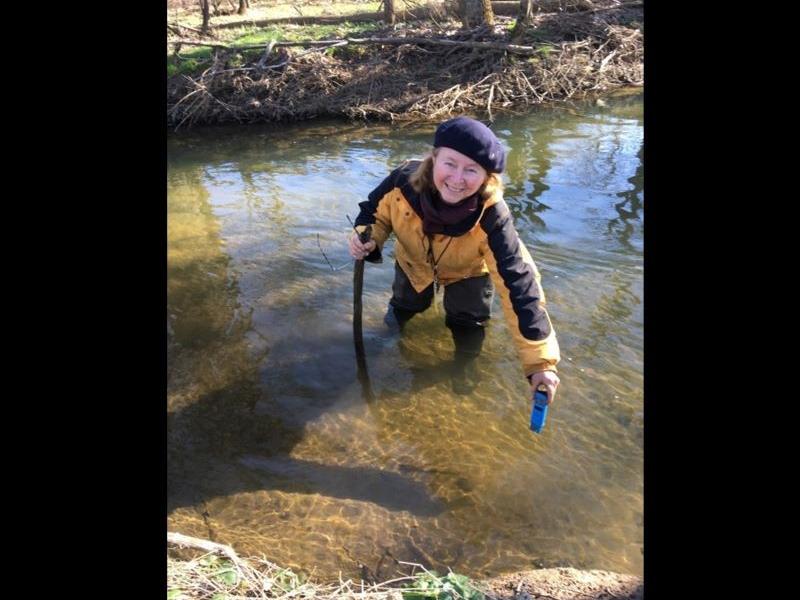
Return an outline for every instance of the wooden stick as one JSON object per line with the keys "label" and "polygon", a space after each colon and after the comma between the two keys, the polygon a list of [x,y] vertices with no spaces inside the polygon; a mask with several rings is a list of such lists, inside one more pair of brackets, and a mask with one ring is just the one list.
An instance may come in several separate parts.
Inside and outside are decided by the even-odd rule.
{"label": "wooden stick", "polygon": [[[274,42],[272,46],[319,46],[355,44],[407,45],[411,44],[424,45],[434,45],[499,50],[525,55],[533,55],[536,51],[535,47],[497,42],[482,42],[467,40],[455,40],[420,38],[404,37],[406,38],[350,38],[326,40],[307,40]],[[169,43],[186,45],[211,47],[229,50],[249,50],[266,48],[268,44],[262,44],[235,46],[225,44],[182,39],[169,40]]]}
{"label": "wooden stick", "polygon": [[257,68],[263,69],[266,61],[269,55],[272,51],[276,42],[275,40],[271,40],[267,45],[263,55],[257,64]]}
{"label": "wooden stick", "polygon": [[176,532],[167,532],[167,541],[174,544],[185,547],[194,547],[208,552],[219,553],[224,555],[231,560],[236,570],[238,576],[237,583],[245,578],[242,567],[247,567],[246,562],[241,559],[236,553],[231,546],[220,544],[207,540],[184,535]]}
{"label": "wooden stick", "polygon": [[231,546],[220,544],[207,540],[193,537],[174,532],[167,532],[167,541],[174,544],[185,547],[194,547],[209,552],[220,553],[230,558],[233,562],[238,564],[242,562]]}
{"label": "wooden stick", "polygon": [[184,25],[177,23],[168,23],[167,25],[168,29],[175,32],[176,34],[181,35],[181,30],[187,30],[195,32],[202,36],[217,39],[216,36],[209,32],[207,33],[195,28]]}
{"label": "wooden stick", "polygon": [[495,83],[494,85],[494,82],[491,86],[489,94],[487,106],[487,110],[490,122],[494,121],[491,110],[491,105],[494,94]]}
{"label": "wooden stick", "polygon": [[[362,332],[362,293],[363,287],[364,259],[356,259],[354,267],[354,317],[353,321],[355,350],[359,368],[365,367],[365,353]],[[362,244],[369,242],[371,235],[371,226],[368,225],[364,231],[358,235]]]}

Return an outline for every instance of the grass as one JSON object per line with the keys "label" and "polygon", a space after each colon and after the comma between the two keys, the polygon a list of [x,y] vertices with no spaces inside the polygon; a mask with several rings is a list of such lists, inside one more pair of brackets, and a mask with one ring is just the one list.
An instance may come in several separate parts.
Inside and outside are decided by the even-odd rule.
{"label": "grass", "polygon": [[[381,3],[372,1],[338,1],[332,2],[286,2],[267,5],[259,2],[252,2],[245,16],[235,14],[211,15],[210,25],[244,21],[256,21],[282,18],[320,16],[342,16],[350,14],[366,12],[378,12]],[[167,21],[176,21],[183,25],[194,27],[199,27],[202,23],[202,16],[198,6],[185,9],[167,9]],[[227,12],[232,8],[229,3],[223,1],[220,5],[220,10]],[[403,5],[402,0],[396,0],[396,10],[400,10]]]}
{"label": "grass", "polygon": [[[349,37],[356,37],[368,35],[379,27],[380,23],[362,22],[346,22],[339,24],[298,26],[290,25],[262,27],[247,27],[225,30],[219,30],[217,34],[221,43],[233,46],[243,46],[261,44],[267,44],[270,40],[281,41],[319,40]],[[209,47],[187,46],[181,48],[180,56],[176,56],[173,51],[174,47],[168,44],[167,69],[167,76],[171,77],[179,74],[192,75],[199,73],[210,63],[213,50]],[[262,50],[251,50],[242,53],[241,57],[234,57],[231,66],[241,66],[233,63],[244,63],[244,59],[252,59],[258,56]]]}
{"label": "grass", "polygon": [[305,599],[324,600],[486,600],[485,595],[465,576],[451,572],[442,576],[417,564],[405,563],[422,572],[377,584],[355,583],[351,580],[341,581],[337,584],[317,584],[289,569],[279,567],[263,559],[246,559],[217,556],[212,552],[190,560],[178,560],[168,556],[167,573],[167,600],[231,600],[243,598],[261,598],[271,600]]}
{"label": "grass", "polygon": [[[442,577],[418,564],[399,562],[412,567],[412,573],[380,584],[367,584],[362,580],[358,586],[351,580],[328,584],[317,584],[289,569],[279,567],[265,559],[239,557],[232,547],[207,540],[172,532],[167,535],[167,543],[184,551],[188,548],[204,551],[202,555],[189,559],[179,559],[168,553],[167,560],[167,600],[232,600],[242,598],[261,598],[265,600],[311,599],[318,600],[485,600],[485,596],[467,577],[450,572]],[[422,572],[416,574],[418,567]]]}
{"label": "grass", "polygon": [[282,41],[319,40],[363,35],[378,28],[378,24],[365,22],[345,23],[335,24],[300,26],[272,26],[264,28],[245,28],[238,30],[234,37],[229,38],[228,44],[241,45],[265,43],[271,40]]}

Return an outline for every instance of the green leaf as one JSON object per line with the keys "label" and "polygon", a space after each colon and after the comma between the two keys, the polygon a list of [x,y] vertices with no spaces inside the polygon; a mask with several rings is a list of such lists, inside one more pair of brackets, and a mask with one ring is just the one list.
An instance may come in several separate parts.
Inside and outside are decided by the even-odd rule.
{"label": "green leaf", "polygon": [[228,585],[232,586],[237,583],[237,574],[235,570],[230,568],[226,568],[216,572],[215,575],[217,578]]}
{"label": "green leaf", "polygon": [[167,591],[167,600],[178,600],[183,593],[183,591],[179,589],[172,589]]}
{"label": "green leaf", "polygon": [[200,564],[204,566],[212,566],[218,563],[219,559],[217,556],[211,555],[207,555],[209,556],[204,557],[200,560]]}
{"label": "green leaf", "polygon": [[273,578],[275,583],[285,591],[291,591],[301,586],[300,578],[290,569],[285,569]]}

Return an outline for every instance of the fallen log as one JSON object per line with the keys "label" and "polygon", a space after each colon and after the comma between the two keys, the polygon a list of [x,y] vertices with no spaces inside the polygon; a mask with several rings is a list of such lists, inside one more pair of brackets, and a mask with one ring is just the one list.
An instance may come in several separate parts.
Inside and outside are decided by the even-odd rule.
{"label": "fallen log", "polygon": [[206,552],[217,553],[224,555],[229,558],[233,562],[238,564],[241,560],[231,546],[218,543],[203,539],[193,537],[174,532],[167,532],[167,542],[184,547],[191,547],[200,549]]}
{"label": "fallen log", "polygon": [[[535,47],[499,42],[485,42],[466,40],[455,40],[428,38],[419,38],[400,37],[396,38],[349,38],[325,40],[315,40],[281,41],[272,43],[274,47],[287,46],[323,46],[357,44],[402,45],[438,45],[497,50],[501,50],[516,54],[531,55],[538,51]],[[168,40],[172,44],[180,44],[190,46],[202,46],[230,50],[249,50],[264,49],[270,44],[266,43],[262,44],[233,46],[225,44],[182,39]]]}
{"label": "fallen log", "polygon": [[187,26],[176,23],[172,23],[168,22],[167,27],[170,31],[177,35],[185,35],[185,31],[189,31],[194,32],[203,37],[218,39],[217,36],[210,32],[203,32],[202,30]]}

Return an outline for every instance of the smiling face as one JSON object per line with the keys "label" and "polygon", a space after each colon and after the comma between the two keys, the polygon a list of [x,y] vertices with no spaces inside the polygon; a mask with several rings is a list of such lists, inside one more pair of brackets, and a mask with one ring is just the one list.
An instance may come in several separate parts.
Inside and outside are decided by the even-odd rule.
{"label": "smiling face", "polygon": [[487,179],[488,173],[483,167],[462,153],[447,147],[438,147],[433,159],[433,184],[439,192],[443,201],[448,204],[454,204],[476,193]]}

